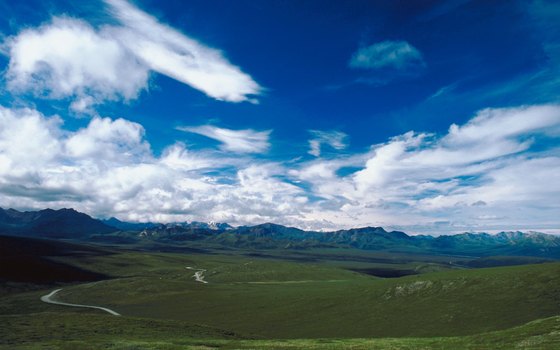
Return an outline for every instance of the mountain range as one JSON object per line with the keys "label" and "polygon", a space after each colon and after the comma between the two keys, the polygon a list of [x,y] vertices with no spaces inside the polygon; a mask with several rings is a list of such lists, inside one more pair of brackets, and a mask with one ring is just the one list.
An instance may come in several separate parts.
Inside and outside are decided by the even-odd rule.
{"label": "mountain range", "polygon": [[145,241],[153,241],[169,245],[191,243],[203,244],[207,243],[227,247],[261,249],[353,248],[357,249],[408,252],[431,254],[446,254],[476,256],[531,256],[560,258],[560,237],[537,232],[501,232],[497,234],[479,233],[467,233],[435,237],[429,236],[411,236],[399,231],[387,231],[381,227],[368,227],[328,232],[307,231],[296,228],[269,223],[252,226],[243,226],[235,228],[225,223],[204,223],[200,222],[165,224],[147,223],[127,223],[114,218],[106,220],[98,220],[72,209],[29,211],[22,212],[12,209],[0,209],[0,234],[33,237],[119,243],[131,243]]}
{"label": "mountain range", "polygon": [[92,234],[107,234],[115,231],[115,228],[107,225],[100,221],[93,218],[86,214],[77,211],[73,209],[68,209],[64,208],[59,210],[47,209],[36,211],[25,211],[23,212],[12,209],[5,210],[0,207],[0,233],[15,235],[30,236],[35,236],[47,238],[61,238],[76,239],[85,238]]}

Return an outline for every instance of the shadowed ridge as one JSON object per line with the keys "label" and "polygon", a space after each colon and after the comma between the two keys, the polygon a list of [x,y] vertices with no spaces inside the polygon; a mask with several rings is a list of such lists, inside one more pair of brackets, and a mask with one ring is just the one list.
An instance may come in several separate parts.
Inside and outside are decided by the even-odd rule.
{"label": "shadowed ridge", "polygon": [[38,211],[28,211],[22,212],[12,209],[5,210],[0,208],[0,233],[5,234],[52,238],[82,238],[94,234],[105,234],[117,231],[117,229],[107,225],[93,218],[88,215],[77,211],[71,208],[65,208],[57,210],[50,209],[46,209]]}

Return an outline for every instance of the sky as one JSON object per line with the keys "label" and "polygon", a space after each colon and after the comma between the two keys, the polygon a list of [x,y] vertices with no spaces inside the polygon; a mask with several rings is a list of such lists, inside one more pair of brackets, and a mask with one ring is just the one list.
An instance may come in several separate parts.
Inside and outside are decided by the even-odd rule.
{"label": "sky", "polygon": [[0,207],[24,210],[71,207],[99,218],[117,217],[122,220],[147,222],[218,221],[240,226],[270,222],[312,230],[329,230],[367,226],[381,226],[414,234],[448,234],[469,231],[529,230],[560,233],[560,4],[556,1],[427,1],[280,1],[172,0],[0,1]]}

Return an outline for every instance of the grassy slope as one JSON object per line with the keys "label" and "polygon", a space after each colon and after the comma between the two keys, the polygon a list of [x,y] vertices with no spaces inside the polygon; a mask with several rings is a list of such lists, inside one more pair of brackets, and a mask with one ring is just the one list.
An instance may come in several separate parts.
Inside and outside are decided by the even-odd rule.
{"label": "grassy slope", "polygon": [[322,350],[349,349],[477,349],[499,350],[522,349],[556,349],[560,343],[560,317],[553,317],[534,321],[524,325],[505,330],[460,337],[401,338],[359,339],[305,339],[283,340],[247,340],[239,339],[233,334],[206,327],[176,322],[128,318],[118,318],[110,316],[68,312],[70,313],[41,313],[24,316],[0,316],[0,321],[4,326],[0,328],[0,350],[66,349],[70,350],[81,349],[135,350],[150,349],[184,350],[189,349],[289,349],[297,350],[312,349]]}
{"label": "grassy slope", "polygon": [[[115,317],[92,311],[44,304],[38,301],[39,296],[49,291],[20,293],[0,299],[0,349],[24,349],[51,348],[74,349],[177,349],[182,348],[267,349],[365,349],[470,348],[474,349],[553,348],[550,344],[560,341],[560,318],[553,317],[522,325],[533,320],[560,314],[560,263],[487,269],[450,271],[393,279],[378,279],[334,267],[329,264],[300,263],[246,258],[235,256],[126,253],[113,255],[82,257],[78,263],[70,257],[59,259],[96,272],[112,275],[116,279],[65,287],[60,295],[61,300],[112,307],[126,317]],[[208,284],[196,283],[186,266],[205,268]],[[332,338],[328,339],[262,340],[240,340],[239,338]],[[406,337],[400,338],[362,339],[366,337]]]}
{"label": "grassy slope", "polygon": [[[181,320],[268,338],[381,337],[465,335],[514,327],[533,320],[560,314],[560,267],[559,263],[485,269],[448,271],[393,279],[380,279],[329,266],[220,256],[161,254],[132,254],[96,258],[96,263],[82,261],[99,272],[117,274],[120,278],[66,288],[59,294],[63,301],[107,306],[125,315],[140,317]],[[186,266],[205,268],[208,284],[196,283]]]}

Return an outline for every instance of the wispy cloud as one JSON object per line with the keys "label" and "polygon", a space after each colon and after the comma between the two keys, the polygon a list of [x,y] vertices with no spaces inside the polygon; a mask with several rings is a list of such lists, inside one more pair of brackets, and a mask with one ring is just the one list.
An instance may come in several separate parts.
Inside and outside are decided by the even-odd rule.
{"label": "wispy cloud", "polygon": [[250,96],[259,94],[262,88],[249,76],[225,59],[221,52],[206,46],[170,27],[161,23],[155,18],[140,10],[126,1],[122,0],[105,0],[110,7],[113,15],[121,22],[123,26],[111,28],[120,43],[146,64],[150,69],[175,79],[191,86],[218,100],[237,102],[251,100]]}
{"label": "wispy cloud", "polygon": [[385,68],[390,68],[398,70],[404,70],[417,69],[425,66],[425,63],[419,50],[405,41],[383,41],[365,47],[361,47],[357,52],[355,52],[349,62],[349,67],[357,69],[362,69],[377,70]]}
{"label": "wispy cloud", "polygon": [[[443,205],[441,194],[445,197],[445,202],[452,206],[458,202],[451,200],[449,184],[455,192],[464,195],[468,189],[477,188],[488,179],[493,170],[508,165],[513,156],[529,150],[534,140],[531,136],[558,137],[560,129],[560,107],[553,105],[504,109],[487,109],[480,112],[466,124],[461,126],[453,124],[446,135],[439,138],[434,135],[410,133],[393,138],[390,142],[374,148],[374,155],[367,161],[364,169],[352,176],[357,189],[356,196],[367,196],[369,191],[383,191],[388,197],[392,190],[396,191],[392,193],[398,197],[402,189],[404,197],[410,197],[412,188],[419,193],[414,193],[422,196],[424,203],[436,201]],[[493,198],[490,194],[489,198],[472,198],[473,203],[481,200],[488,203],[502,198]]]}
{"label": "wispy cloud", "polygon": [[3,53],[9,56],[10,60],[7,74],[8,88],[16,93],[30,92],[37,97],[53,99],[72,98],[71,108],[78,113],[94,113],[92,106],[107,101],[136,99],[141,91],[147,89],[151,71],[166,75],[199,90],[213,98],[230,102],[257,101],[253,98],[263,90],[251,77],[229,62],[220,51],[213,49],[162,23],[124,0],[107,0],[111,14],[119,21],[118,25],[104,25],[96,29],[84,20],[55,16],[52,21],[37,28],[29,28],[5,40]]}
{"label": "wispy cloud", "polygon": [[309,132],[313,138],[309,140],[309,149],[308,153],[318,158],[321,154],[321,149],[322,145],[327,145],[337,150],[344,150],[347,146],[346,142],[347,134],[339,131],[331,131],[309,130]]}
{"label": "wispy cloud", "polygon": [[188,127],[177,127],[178,130],[199,134],[218,141],[222,143],[221,148],[226,151],[241,153],[264,153],[270,148],[269,137],[272,130],[262,131],[256,131],[251,129],[237,130],[227,129],[209,125],[202,125],[204,126]]}

